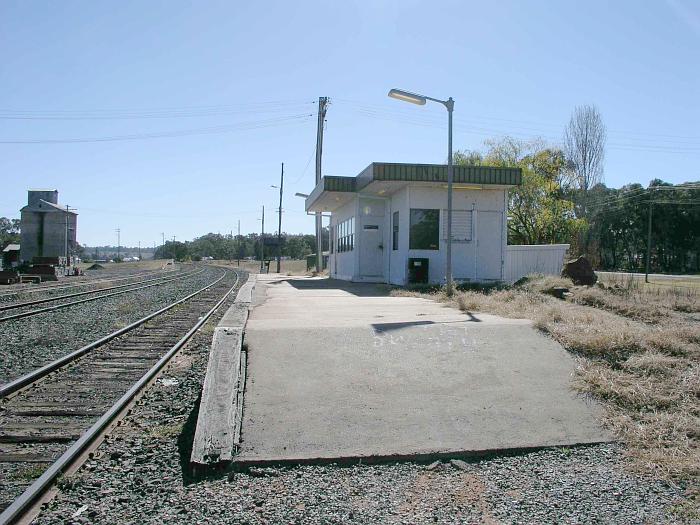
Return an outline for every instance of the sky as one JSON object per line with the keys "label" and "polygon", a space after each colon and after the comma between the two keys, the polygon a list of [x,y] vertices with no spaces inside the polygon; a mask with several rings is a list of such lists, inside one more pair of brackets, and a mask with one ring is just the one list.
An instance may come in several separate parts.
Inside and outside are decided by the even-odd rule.
{"label": "sky", "polygon": [[446,162],[446,112],[441,105],[414,106],[386,97],[392,87],[455,100],[454,149],[483,149],[483,140],[507,135],[524,139],[541,138],[555,145],[561,142],[564,127],[576,105],[593,104],[599,109],[608,130],[604,183],[612,187],[659,178],[672,183],[700,180],[700,0],[617,1],[352,1],[95,1],[1,0],[0,17],[0,216],[18,218],[29,188],[58,188],[60,203],[78,208],[78,242],[91,246],[117,243],[116,228],[124,246],[161,244],[162,235],[184,241],[210,232],[227,233],[260,231],[261,206],[265,206],[265,231],[277,230],[278,185],[282,162],[286,170],[282,231],[313,232],[313,222],[294,193],[313,190],[317,97],[330,97],[324,135],[323,174],[355,176],[372,161],[436,163]]}

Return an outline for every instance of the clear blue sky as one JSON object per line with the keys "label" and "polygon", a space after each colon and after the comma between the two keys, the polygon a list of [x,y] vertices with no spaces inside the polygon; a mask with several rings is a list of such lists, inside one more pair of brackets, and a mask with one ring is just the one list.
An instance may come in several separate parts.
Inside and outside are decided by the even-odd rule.
{"label": "clear blue sky", "polygon": [[[392,86],[455,100],[455,148],[479,148],[485,138],[505,135],[558,141],[575,105],[597,104],[609,131],[605,178],[609,187],[659,178],[675,183],[700,179],[700,66],[700,2],[694,0],[554,2],[550,1],[447,2],[387,1],[344,2],[118,1],[60,1],[2,0],[0,8],[0,115],[34,118],[0,119],[0,216],[18,217],[29,187],[56,187],[61,202],[79,208],[79,242],[90,245],[116,243],[115,227],[121,228],[123,245],[160,243],[160,233],[183,240],[209,232],[230,232],[240,218],[243,232],[259,230],[259,208],[266,204],[266,230],[276,230],[277,185],[281,161],[286,166],[285,232],[311,232],[314,224],[293,192],[310,192],[314,179],[315,116],[317,97],[330,96],[324,151],[324,174],[354,175],[372,161],[444,162],[446,158],[445,111],[440,105],[413,106],[386,97]],[[65,143],[7,143],[16,141],[114,138],[151,135],[150,139]],[[183,136],[153,137],[183,130]]]}

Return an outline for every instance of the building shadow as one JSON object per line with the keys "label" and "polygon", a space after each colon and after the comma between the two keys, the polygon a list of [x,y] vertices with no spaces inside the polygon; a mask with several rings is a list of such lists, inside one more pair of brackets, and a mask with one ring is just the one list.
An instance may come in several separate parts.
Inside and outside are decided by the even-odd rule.
{"label": "building shadow", "polygon": [[274,286],[283,283],[287,283],[296,289],[301,290],[339,290],[358,297],[388,297],[391,291],[397,287],[380,283],[359,283],[336,279],[326,278],[295,278],[288,278],[266,282],[266,285]]}

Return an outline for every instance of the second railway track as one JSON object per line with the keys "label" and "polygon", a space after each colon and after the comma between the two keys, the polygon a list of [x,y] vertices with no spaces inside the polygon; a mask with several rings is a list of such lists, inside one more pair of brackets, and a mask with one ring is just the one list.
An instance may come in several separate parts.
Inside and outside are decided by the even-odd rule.
{"label": "second railway track", "polygon": [[[119,412],[117,405],[127,403],[148,383],[195,331],[238,286],[240,281],[238,273],[224,270],[217,280],[187,297],[151,315],[118,334],[81,353],[63,357],[61,361],[30,374],[20,384],[0,386],[0,396],[4,396],[0,409],[0,466],[2,474],[0,485],[0,524],[8,523],[25,513],[27,509],[56,478],[82,452],[81,447],[88,446]],[[19,492],[32,482],[31,486],[20,496]]]}
{"label": "second railway track", "polygon": [[52,305],[5,315],[0,318],[1,322],[27,317],[88,302],[137,291],[171,282],[195,275],[204,271],[203,269],[174,276],[164,276],[111,287],[84,291],[62,295],[42,298],[30,301],[0,305],[0,311],[20,310],[48,303],[73,299],[89,295],[90,297],[64,302]]}

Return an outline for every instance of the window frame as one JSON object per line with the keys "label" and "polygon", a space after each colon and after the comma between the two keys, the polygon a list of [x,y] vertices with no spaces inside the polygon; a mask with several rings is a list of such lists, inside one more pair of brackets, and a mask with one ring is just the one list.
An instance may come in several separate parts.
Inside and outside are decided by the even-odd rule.
{"label": "window frame", "polygon": [[[440,208],[410,208],[409,215],[409,250],[422,250],[439,251],[440,247],[441,225],[440,219],[442,214]],[[426,216],[431,216],[432,227],[430,232],[426,232],[430,234],[430,241],[426,245],[422,244],[418,245],[419,240],[416,236],[416,228],[424,222]],[[418,223],[414,222],[414,218],[417,211],[423,214],[422,220]]]}

